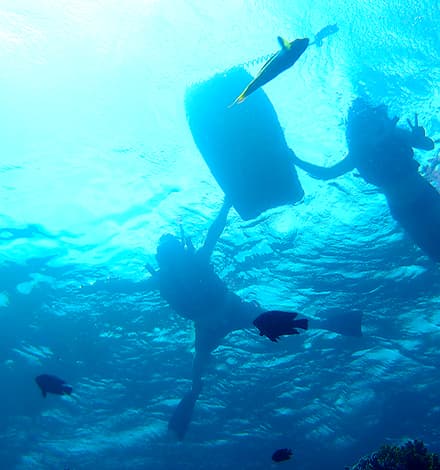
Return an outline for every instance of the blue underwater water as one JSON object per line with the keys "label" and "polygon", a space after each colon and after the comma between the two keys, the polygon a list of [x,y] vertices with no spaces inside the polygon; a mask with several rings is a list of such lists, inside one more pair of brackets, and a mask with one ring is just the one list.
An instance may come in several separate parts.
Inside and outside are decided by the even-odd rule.
{"label": "blue underwater water", "polygon": [[[390,113],[401,117],[402,126],[416,111],[429,137],[440,139],[440,3],[436,0],[327,1],[201,0],[0,0],[0,469],[270,469],[272,454],[277,448],[292,448],[293,458],[281,466],[285,469],[342,469],[383,444],[421,438],[432,451],[440,452],[440,271],[391,217],[384,195],[352,172],[330,182],[316,180],[297,170],[305,195],[300,204],[279,206],[245,222],[233,209],[211,259],[216,271],[232,291],[269,309],[295,310],[312,317],[325,308],[354,308],[364,311],[363,338],[345,337],[318,329],[272,343],[252,328],[231,332],[215,351],[185,439],[179,443],[167,432],[167,423],[176,405],[190,386],[194,336],[192,323],[173,312],[157,293],[86,292],[80,288],[111,277],[134,283],[149,276],[144,264],[156,265],[155,248],[162,232],[179,233],[180,223],[198,248],[222,203],[223,194],[196,147],[185,116],[184,95],[189,86],[240,64],[254,76],[263,63],[257,59],[278,50],[277,35],[290,39],[311,37],[325,25],[337,23],[340,31],[324,40],[322,47],[309,47],[296,64],[264,87],[276,111],[289,146],[302,158],[320,165],[331,165],[346,155],[345,120],[352,99],[361,94],[375,102],[388,104]],[[74,395],[42,397],[33,379],[41,373],[57,374],[73,386]],[[415,152],[422,169],[439,151]]]}

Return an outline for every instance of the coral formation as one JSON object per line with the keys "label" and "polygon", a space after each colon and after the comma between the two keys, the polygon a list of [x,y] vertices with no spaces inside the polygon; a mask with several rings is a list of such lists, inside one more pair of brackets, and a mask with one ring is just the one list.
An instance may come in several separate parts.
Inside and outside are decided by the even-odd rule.
{"label": "coral formation", "polygon": [[384,445],[377,451],[368,456],[363,457],[358,463],[350,467],[346,467],[346,470],[440,470],[440,463],[439,456],[433,453],[429,453],[423,442],[415,440],[409,441],[405,444],[401,446],[396,446]]}
{"label": "coral formation", "polygon": [[433,159],[428,160],[428,164],[424,165],[422,168],[422,172],[426,179],[440,192],[440,152],[436,158],[431,158]]}

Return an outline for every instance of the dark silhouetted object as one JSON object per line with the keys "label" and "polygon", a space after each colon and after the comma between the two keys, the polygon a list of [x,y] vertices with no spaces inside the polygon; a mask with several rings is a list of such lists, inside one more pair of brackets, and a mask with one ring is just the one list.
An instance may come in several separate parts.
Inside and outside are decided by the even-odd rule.
{"label": "dark silhouetted object", "polygon": [[434,149],[434,141],[425,135],[425,129],[419,125],[417,114],[413,123],[408,120],[409,129],[397,126],[398,118],[389,118],[386,105],[373,106],[361,98],[356,98],[348,113],[346,136],[349,153],[344,159],[330,167],[322,167],[302,160],[292,153],[293,162],[312,176],[324,180],[338,177],[356,168],[365,181],[378,187],[385,194],[392,217],[403,227],[413,240],[432,260],[440,262],[440,194],[418,172],[419,164],[414,158],[414,148],[427,151]]}
{"label": "dark silhouetted object", "polygon": [[275,451],[272,456],[272,460],[275,462],[280,462],[284,461],[289,460],[292,455],[292,450],[287,448],[283,448]]}
{"label": "dark silhouetted object", "polygon": [[50,393],[58,395],[71,395],[72,391],[72,386],[68,385],[65,381],[53,375],[43,374],[36,377],[35,380],[41,391],[44,398],[47,396],[47,393]]}
{"label": "dark silhouetted object", "polygon": [[[156,257],[159,269],[147,264],[151,277],[139,282],[115,279],[99,281],[92,285],[81,287],[83,292],[88,293],[103,290],[128,293],[159,291],[161,296],[178,315],[192,321],[195,327],[195,352],[193,364],[191,389],[183,397],[175,409],[168,426],[170,433],[176,435],[179,440],[183,439],[191,421],[194,408],[202,388],[202,381],[212,353],[230,332],[250,327],[257,317],[265,311],[258,303],[245,301],[229,289],[226,284],[216,273],[211,261],[212,252],[225,226],[231,203],[226,198],[219,213],[209,229],[204,243],[199,249],[195,248],[190,237],[186,236],[182,227],[180,237],[170,234],[161,235],[157,248]],[[280,313],[287,316],[285,323],[276,329],[273,338],[282,334],[294,334],[291,328],[313,328],[336,331],[342,327],[341,334],[346,334],[347,326],[351,321],[345,321],[344,316],[336,312],[329,319],[324,310],[320,318],[309,319],[309,326],[306,319],[294,321],[295,313]],[[353,316],[356,332],[361,330],[361,315]]]}
{"label": "dark silhouetted object", "polygon": [[275,342],[283,335],[288,335],[299,334],[297,328],[306,329],[308,328],[308,319],[301,319],[295,320],[298,314],[294,312],[274,311],[266,312],[258,316],[252,323],[259,329],[260,336],[267,336],[271,341]]}

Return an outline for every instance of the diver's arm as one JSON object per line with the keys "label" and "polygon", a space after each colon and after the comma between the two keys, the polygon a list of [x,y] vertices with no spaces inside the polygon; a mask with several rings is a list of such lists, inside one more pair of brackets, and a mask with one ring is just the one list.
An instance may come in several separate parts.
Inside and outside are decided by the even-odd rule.
{"label": "diver's arm", "polygon": [[146,262],[145,267],[149,272],[152,275],[150,276],[154,276],[158,274],[158,271],[155,270],[151,264],[147,263]]}
{"label": "diver's arm", "polygon": [[348,156],[339,162],[334,165],[330,167],[323,167],[304,161],[297,157],[293,151],[291,152],[294,164],[308,173],[313,177],[318,179],[325,180],[332,179],[342,175],[354,169],[354,165],[351,158]]}
{"label": "diver's arm", "polygon": [[223,231],[226,224],[228,214],[230,209],[232,205],[228,198],[225,197],[222,207],[219,213],[209,229],[204,245],[200,248],[199,253],[203,256],[209,259],[219,238]]}
{"label": "diver's arm", "polygon": [[81,285],[81,292],[88,294],[99,292],[106,292],[118,294],[124,294],[145,293],[159,289],[159,274],[157,271],[154,275],[147,279],[140,281],[132,281],[125,279],[110,278],[102,280],[98,280],[91,284]]}

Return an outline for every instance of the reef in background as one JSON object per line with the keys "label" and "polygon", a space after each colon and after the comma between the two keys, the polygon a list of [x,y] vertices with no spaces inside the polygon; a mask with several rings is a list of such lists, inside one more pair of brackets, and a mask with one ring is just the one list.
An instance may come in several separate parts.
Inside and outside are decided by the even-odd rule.
{"label": "reef in background", "polygon": [[434,453],[429,453],[423,442],[415,440],[409,441],[405,444],[401,446],[396,446],[384,445],[377,451],[368,456],[362,457],[358,463],[352,466],[346,467],[345,470],[440,470],[440,460],[438,455]]}

